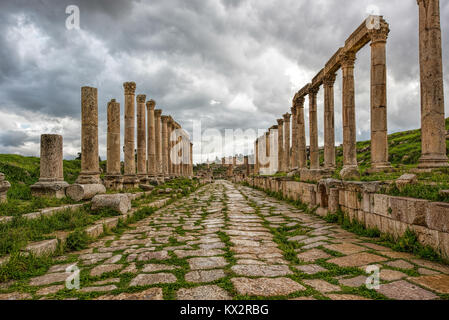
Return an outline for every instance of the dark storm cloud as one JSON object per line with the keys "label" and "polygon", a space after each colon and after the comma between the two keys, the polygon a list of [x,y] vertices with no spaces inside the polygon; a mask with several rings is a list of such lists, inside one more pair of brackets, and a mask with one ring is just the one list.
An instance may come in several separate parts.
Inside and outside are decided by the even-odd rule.
{"label": "dark storm cloud", "polygon": [[[375,5],[390,24],[391,30],[387,47],[388,71],[389,131],[395,131],[419,127],[418,8],[415,1],[391,0],[318,0],[314,1],[298,0],[191,0],[137,1],[43,0],[37,1],[9,0],[0,2],[0,114],[11,118],[13,113],[22,117],[5,130],[14,130],[28,120],[31,125],[36,121],[36,115],[41,115],[41,124],[35,128],[55,128],[65,135],[66,152],[74,156],[79,146],[80,88],[85,85],[99,87],[100,135],[100,153],[104,157],[106,122],[105,108],[108,100],[115,98],[123,105],[123,81],[137,81],[137,94],[142,93],[157,101],[158,107],[189,129],[193,120],[203,119],[203,128],[267,128],[274,124],[281,115],[290,110],[293,93],[306,84],[363,21],[370,5]],[[369,46],[360,52],[356,65],[356,91],[358,139],[369,138],[369,102],[370,54]],[[449,3],[441,1],[441,12],[444,62],[449,58],[449,42],[446,35],[449,28]],[[65,7],[76,4],[80,9],[81,30],[67,30]],[[336,82],[336,137],[341,137],[341,78]],[[319,99],[319,124],[322,133],[322,95]],[[445,65],[445,80],[449,81],[449,71]],[[65,119],[63,127],[56,119]],[[4,135],[0,135],[4,146]]]}
{"label": "dark storm cloud", "polygon": [[0,144],[5,147],[18,147],[23,146],[26,142],[31,141],[33,140],[26,133],[22,131],[7,131],[0,134]]}

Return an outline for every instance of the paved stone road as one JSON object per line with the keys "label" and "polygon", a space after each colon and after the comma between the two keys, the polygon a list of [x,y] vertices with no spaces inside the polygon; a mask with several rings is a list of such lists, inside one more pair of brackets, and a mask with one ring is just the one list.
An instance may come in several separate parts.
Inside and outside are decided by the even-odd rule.
{"label": "paved stone road", "polygon": [[[308,300],[313,299],[449,299],[449,266],[431,262],[372,243],[369,238],[359,237],[321,219],[308,214],[284,202],[268,197],[263,193],[225,181],[219,181],[201,189],[194,194],[160,210],[152,216],[137,223],[121,234],[106,237],[92,244],[89,249],[57,259],[58,263],[50,268],[46,274],[24,281],[0,287],[6,293],[0,294],[0,299],[196,299],[237,299],[249,296],[282,299]],[[65,271],[67,267],[74,264],[81,269],[81,290],[67,290],[63,284],[68,275]],[[367,265],[379,266],[380,270],[380,288],[376,290],[366,289]]]}

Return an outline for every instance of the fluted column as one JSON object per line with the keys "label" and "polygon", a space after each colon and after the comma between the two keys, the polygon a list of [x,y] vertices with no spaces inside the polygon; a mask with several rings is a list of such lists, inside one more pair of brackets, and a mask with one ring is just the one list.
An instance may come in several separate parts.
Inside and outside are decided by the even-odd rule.
{"label": "fluted column", "polygon": [[150,100],[146,103],[148,120],[147,127],[148,142],[147,149],[148,159],[147,168],[148,176],[153,177],[157,176],[156,163],[156,146],[155,123],[155,107],[156,103],[154,100]]}
{"label": "fluted column", "polygon": [[359,176],[356,149],[356,128],[355,105],[354,71],[354,66],[356,58],[355,53],[351,52],[346,52],[340,57],[343,81],[342,95],[343,113],[342,111],[343,125],[343,169],[340,173],[343,178],[350,178]]}
{"label": "fluted column", "polygon": [[291,121],[292,125],[292,130],[291,151],[291,158],[290,167],[293,169],[298,167],[298,140],[297,142],[298,136],[298,126],[297,115],[297,111],[295,103],[293,103],[293,105],[291,109],[292,119]]}
{"label": "fluted column", "polygon": [[168,125],[169,117],[167,116],[163,116],[161,117],[162,127],[162,170],[164,177],[168,177],[169,175],[169,153],[168,132]]}
{"label": "fluted column", "polygon": [[307,164],[307,155],[306,142],[305,129],[304,108],[304,104],[305,100],[304,97],[295,97],[295,101],[297,113],[297,126],[298,124],[297,130],[298,158],[298,168],[303,169],[301,168],[306,168]]}
{"label": "fluted column", "polygon": [[291,114],[287,113],[283,115],[284,123],[284,147],[283,160],[284,164],[283,164],[285,172],[290,170],[290,124]]}
{"label": "fluted column", "polygon": [[148,177],[147,172],[147,160],[146,133],[146,109],[145,105],[146,99],[146,95],[139,95],[136,97],[137,105],[137,173],[138,177],[141,182],[146,182]]}
{"label": "fluted column", "polygon": [[81,87],[81,115],[82,119],[81,146],[81,172],[76,182],[79,184],[101,184],[99,164],[98,137],[98,93],[96,88],[88,87]]}
{"label": "fluted column", "polygon": [[387,79],[386,56],[386,43],[389,31],[388,25],[383,22],[380,28],[370,30],[371,40],[371,168],[377,170],[382,170],[392,167],[388,161],[388,147],[387,124]]}
{"label": "fluted column", "polygon": [[135,114],[135,94],[136,84],[133,82],[124,83],[125,95],[125,142],[124,149],[125,153],[124,160],[124,187],[129,188],[133,188],[138,186],[138,180],[136,175],[135,152],[135,121],[136,123]]}
{"label": "fluted column", "polygon": [[107,168],[105,178],[105,185],[108,189],[121,190],[123,186],[122,184],[123,180],[121,173],[121,167],[120,156],[121,152],[120,145],[120,104],[115,101],[117,100],[113,99],[108,103],[107,110]]}
{"label": "fluted column", "polygon": [[335,139],[334,116],[334,85],[336,78],[336,74],[332,73],[325,76],[324,83],[323,81],[324,89],[324,165],[325,169],[336,169]]}
{"label": "fluted column", "polygon": [[155,165],[156,172],[158,176],[163,176],[162,153],[162,129],[161,118],[162,110],[158,109],[157,108],[154,112],[155,118],[155,151],[156,149],[155,156],[156,160]]}
{"label": "fluted column", "polygon": [[446,141],[443,75],[442,51],[439,0],[418,0],[419,10],[419,46],[420,68],[421,94],[421,109],[422,153],[418,167],[421,168],[429,168],[446,167],[449,165],[446,153]]}
{"label": "fluted column", "polygon": [[283,130],[284,132],[283,125],[283,119],[277,119],[278,127],[278,171],[282,172],[285,171],[283,159],[284,145],[284,135]]}
{"label": "fluted column", "polygon": [[318,134],[317,111],[317,94],[319,90],[319,87],[314,88],[309,88],[309,123],[310,157],[310,169],[320,169],[319,157]]}

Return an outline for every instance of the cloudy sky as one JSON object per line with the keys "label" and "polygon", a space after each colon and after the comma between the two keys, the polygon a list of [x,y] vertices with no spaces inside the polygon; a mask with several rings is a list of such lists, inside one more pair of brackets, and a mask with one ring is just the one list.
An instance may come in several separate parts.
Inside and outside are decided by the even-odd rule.
{"label": "cloudy sky", "polygon": [[[201,121],[201,130],[250,129],[265,129],[275,124],[275,120],[289,110],[294,93],[310,81],[351,33],[369,14],[378,11],[390,24],[391,30],[387,46],[388,74],[388,128],[392,132],[419,127],[418,6],[414,0],[141,0],[78,1],[74,0],[2,0],[0,6],[0,153],[39,155],[39,136],[43,133],[63,134],[65,159],[73,158],[80,150],[80,86],[95,86],[99,89],[100,135],[100,156],[106,157],[106,103],[114,97],[123,105],[123,81],[137,82],[137,94],[142,93],[157,101],[158,108],[171,115],[187,130],[192,131],[194,121]],[[358,140],[370,139],[369,82],[370,50],[368,46],[360,51],[356,64],[356,104]],[[441,1],[441,18],[443,37],[443,61],[449,61],[449,2]],[[335,88],[336,124],[336,141],[342,143],[341,113],[341,76],[339,72]],[[74,4],[80,9],[80,29],[67,29],[66,7]],[[320,144],[323,139],[323,90],[320,90],[318,102]],[[214,157],[217,153],[232,154],[231,143],[227,143],[224,150],[213,151],[203,142],[204,157]],[[449,82],[449,64],[445,63],[445,93]],[[195,162],[200,160],[201,148],[195,143]]]}

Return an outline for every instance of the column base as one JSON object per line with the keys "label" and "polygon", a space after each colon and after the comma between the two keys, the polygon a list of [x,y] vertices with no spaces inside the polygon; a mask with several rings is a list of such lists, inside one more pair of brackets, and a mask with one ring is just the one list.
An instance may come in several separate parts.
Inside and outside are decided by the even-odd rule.
{"label": "column base", "polygon": [[102,181],[100,177],[100,172],[81,172],[76,181],[77,184],[102,184]]}
{"label": "column base", "polygon": [[360,178],[360,175],[358,166],[353,165],[355,166],[346,166],[340,171],[340,175],[343,180],[347,180],[356,179]]}
{"label": "column base", "polygon": [[104,178],[104,184],[107,189],[109,189],[119,191],[123,190],[123,177],[120,175],[106,175]]}
{"label": "column base", "polygon": [[67,182],[63,181],[40,181],[30,187],[32,196],[37,197],[49,197],[56,198],[60,199],[66,197],[66,188],[70,186]]}
{"label": "column base", "polygon": [[449,165],[449,160],[447,156],[446,155],[434,154],[430,154],[426,155],[422,155],[420,159],[419,160],[418,168],[421,169],[432,169],[437,168],[448,167]]}
{"label": "column base", "polygon": [[391,172],[395,171],[394,170],[394,169],[389,162],[384,162],[382,163],[373,163],[371,164],[371,168],[367,169],[367,171],[365,172],[372,173]]}
{"label": "column base", "polygon": [[304,168],[299,170],[300,180],[304,182],[309,181],[318,181],[322,179],[331,177],[332,175],[332,171],[325,169],[310,169]]}
{"label": "column base", "polygon": [[123,189],[134,189],[139,187],[139,178],[135,175],[124,175],[123,178]]}
{"label": "column base", "polygon": [[146,184],[148,180],[148,175],[146,174],[138,174],[137,177],[138,178],[140,183],[142,184]]}

